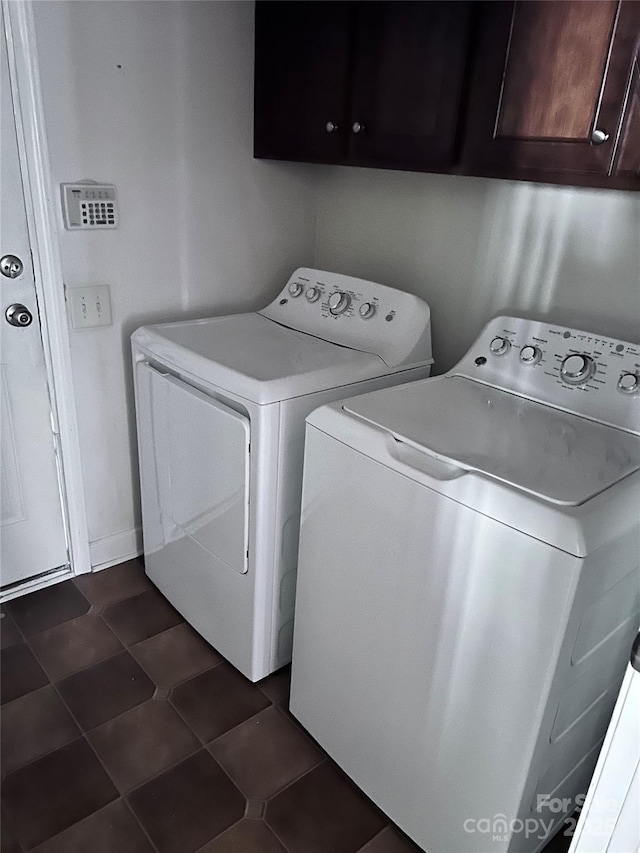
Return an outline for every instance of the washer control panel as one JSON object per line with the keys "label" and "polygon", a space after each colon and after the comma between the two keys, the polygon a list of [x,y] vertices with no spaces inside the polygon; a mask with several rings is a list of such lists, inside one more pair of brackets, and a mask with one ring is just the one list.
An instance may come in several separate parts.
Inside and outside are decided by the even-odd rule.
{"label": "washer control panel", "polygon": [[448,375],[462,375],[538,401],[640,434],[640,345],[582,331],[521,318],[499,317],[490,321],[464,358]]}
{"label": "washer control panel", "polygon": [[395,367],[404,364],[432,362],[431,353],[430,307],[419,297],[373,282],[310,268],[299,268],[291,277],[277,298],[259,313],[281,324],[347,347],[379,355],[389,367]]}

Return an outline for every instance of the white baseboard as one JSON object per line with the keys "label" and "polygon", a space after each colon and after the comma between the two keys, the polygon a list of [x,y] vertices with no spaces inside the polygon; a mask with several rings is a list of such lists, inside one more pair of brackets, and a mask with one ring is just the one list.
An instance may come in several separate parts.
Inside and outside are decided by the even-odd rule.
{"label": "white baseboard", "polygon": [[90,551],[92,570],[95,572],[136,557],[142,554],[142,528],[136,527],[90,542]]}

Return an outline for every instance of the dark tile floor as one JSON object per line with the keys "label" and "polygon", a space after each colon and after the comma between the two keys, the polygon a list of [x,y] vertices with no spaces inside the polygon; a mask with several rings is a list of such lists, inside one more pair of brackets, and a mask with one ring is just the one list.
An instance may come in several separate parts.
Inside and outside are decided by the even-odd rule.
{"label": "dark tile floor", "polygon": [[[134,560],[102,572],[68,581],[6,603],[1,617],[1,689],[2,853],[234,853],[408,853],[419,849],[403,837],[306,734],[287,711],[289,676],[287,668],[254,686],[193,631],[148,580],[139,561]],[[547,853],[565,853],[569,840],[560,835],[547,847]]]}

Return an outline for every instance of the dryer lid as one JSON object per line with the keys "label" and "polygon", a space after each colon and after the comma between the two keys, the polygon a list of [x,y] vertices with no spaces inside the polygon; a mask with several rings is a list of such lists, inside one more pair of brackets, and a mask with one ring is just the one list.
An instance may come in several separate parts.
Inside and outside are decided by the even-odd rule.
{"label": "dryer lid", "polygon": [[392,434],[398,439],[424,452],[462,468],[479,473],[555,504],[574,506],[583,503],[640,468],[640,438],[621,431],[461,377],[455,376],[421,381],[380,391],[349,400],[343,407],[346,411]]}
{"label": "dryer lid", "polygon": [[352,383],[392,372],[379,356],[347,348],[283,326],[257,313],[245,313],[207,319],[169,323],[139,328],[133,335],[133,343],[160,362],[211,385],[260,404],[266,404]]}

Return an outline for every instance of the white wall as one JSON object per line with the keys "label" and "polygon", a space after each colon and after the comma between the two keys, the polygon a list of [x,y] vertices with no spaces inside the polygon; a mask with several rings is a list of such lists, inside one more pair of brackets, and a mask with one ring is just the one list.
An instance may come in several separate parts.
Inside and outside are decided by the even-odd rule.
{"label": "white wall", "polygon": [[640,340],[640,194],[587,190],[483,179],[325,166],[319,196],[315,263],[320,267],[375,280],[421,295],[431,304],[436,374],[445,371],[460,358],[489,317],[502,312],[547,317],[553,321],[633,340]]}
{"label": "white wall", "polygon": [[588,191],[447,176],[273,163],[252,160],[253,60],[253,2],[125,2],[106,0],[41,1],[35,3],[36,33],[54,182],[93,178],[118,185],[121,226],[112,232],[59,232],[67,287],[106,282],[111,286],[114,326],[70,332],[93,562],[98,565],[125,559],[137,548],[138,493],[128,336],[140,324],[167,319],[253,309],[268,300],[295,266],[309,264],[376,280],[422,295],[431,304],[436,372],[443,372],[459,358],[488,317],[501,311],[529,313],[623,337],[636,338],[640,306],[640,196],[618,192]]}
{"label": "white wall", "polygon": [[55,183],[89,178],[117,184],[122,222],[117,232],[80,232],[59,231],[64,274],[67,287],[98,283],[110,284],[114,317],[113,327],[70,331],[93,565],[125,559],[136,549],[136,528],[139,524],[135,440],[128,337],[137,326],[152,321],[252,309],[266,302],[296,266],[312,263],[315,220],[314,170],[252,160],[253,65],[253,4],[248,2],[39,2],[35,4],[36,33],[53,179]]}

